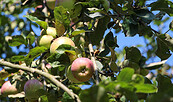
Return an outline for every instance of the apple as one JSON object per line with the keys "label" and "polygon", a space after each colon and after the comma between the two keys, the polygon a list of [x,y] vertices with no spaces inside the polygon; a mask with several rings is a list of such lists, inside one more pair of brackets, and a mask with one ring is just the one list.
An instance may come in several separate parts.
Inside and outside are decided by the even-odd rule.
{"label": "apple", "polygon": [[78,58],[74,60],[71,66],[71,70],[74,77],[78,80],[82,82],[88,81],[92,76],[94,72],[94,67],[93,63],[90,59],[81,57],[82,58]]}
{"label": "apple", "polygon": [[39,81],[35,79],[31,79],[33,80],[29,80],[25,83],[24,88],[25,96],[28,100],[32,101],[33,100],[38,100],[39,96],[40,97],[37,92],[39,89],[43,89],[43,84]]}
{"label": "apple", "polygon": [[60,45],[65,44],[72,45],[70,46],[75,47],[75,45],[74,43],[70,38],[66,37],[58,37],[60,38],[56,38],[52,43],[50,47],[50,52],[51,54],[56,53],[56,50]]}
{"label": "apple", "polygon": [[49,35],[43,35],[39,37],[38,40],[38,44],[39,46],[43,46],[49,49],[51,44],[51,41],[54,39],[53,36]]}
{"label": "apple", "polygon": [[56,38],[57,32],[56,33],[56,28],[52,27],[48,27],[46,30],[46,33],[49,35],[54,36],[52,37]]}
{"label": "apple", "polygon": [[14,86],[9,82],[11,81],[7,81],[2,85],[1,90],[1,95],[5,96],[13,94],[16,94],[18,91],[15,86]]}
{"label": "apple", "polygon": [[81,83],[81,81],[80,81],[75,78],[74,77],[71,70],[71,67],[68,67],[66,71],[66,75],[69,80],[73,83]]}
{"label": "apple", "polygon": [[66,8],[71,9],[75,6],[74,5],[75,0],[46,0],[46,3],[49,8],[53,10],[55,8],[55,4],[56,6],[60,6],[60,5]]}

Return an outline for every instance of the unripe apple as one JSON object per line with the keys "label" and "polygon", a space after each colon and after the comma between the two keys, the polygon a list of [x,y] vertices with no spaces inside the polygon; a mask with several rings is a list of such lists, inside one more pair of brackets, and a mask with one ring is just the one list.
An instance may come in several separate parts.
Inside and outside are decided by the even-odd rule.
{"label": "unripe apple", "polygon": [[46,33],[49,35],[54,36],[52,37],[56,38],[57,32],[56,33],[56,28],[52,27],[48,27],[46,30]]}
{"label": "unripe apple", "polygon": [[33,80],[29,80],[25,83],[24,88],[25,96],[28,100],[32,101],[33,100],[38,100],[39,96],[40,97],[37,92],[39,89],[43,89],[43,84],[39,81],[35,79],[31,79]]}
{"label": "unripe apple", "polygon": [[71,67],[68,67],[66,71],[66,75],[69,80],[74,83],[82,83],[80,81],[75,78],[74,77],[71,70]]}
{"label": "unripe apple", "polygon": [[71,70],[74,77],[78,80],[82,82],[88,81],[92,76],[94,72],[94,67],[93,63],[90,59],[86,58],[81,57],[83,58],[78,58],[75,60],[73,62],[71,66]]}
{"label": "unripe apple", "polygon": [[71,9],[75,6],[74,5],[75,0],[57,0],[57,3],[56,0],[46,0],[46,3],[49,8],[53,10],[55,7],[55,3],[56,5],[56,6],[60,6],[60,5],[66,8]]}
{"label": "unripe apple", "polygon": [[56,53],[56,50],[60,45],[65,44],[72,45],[70,46],[75,47],[75,45],[74,43],[70,38],[66,37],[58,37],[60,38],[56,38],[52,43],[50,47],[50,52],[51,54]]}
{"label": "unripe apple", "polygon": [[15,94],[18,92],[15,86],[14,86],[9,82],[11,81],[7,81],[2,85],[1,90],[1,95],[6,96],[8,95]]}
{"label": "unripe apple", "polygon": [[53,36],[49,35],[43,35],[39,37],[38,40],[38,44],[39,46],[43,46],[49,49],[51,44],[51,41],[54,39]]}

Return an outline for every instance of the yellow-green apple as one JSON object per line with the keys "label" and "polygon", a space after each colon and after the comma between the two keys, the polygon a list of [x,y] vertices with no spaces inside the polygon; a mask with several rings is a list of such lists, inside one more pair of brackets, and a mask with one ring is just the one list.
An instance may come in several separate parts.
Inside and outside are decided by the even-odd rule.
{"label": "yellow-green apple", "polygon": [[37,92],[38,90],[43,89],[43,84],[39,81],[35,79],[31,79],[33,80],[29,80],[25,83],[24,87],[25,97],[30,101],[38,100],[39,96],[40,97]]}
{"label": "yellow-green apple", "polygon": [[1,95],[6,96],[8,95],[15,94],[18,92],[15,86],[14,86],[9,82],[11,81],[7,81],[2,85],[1,90]]}
{"label": "yellow-green apple", "polygon": [[39,36],[38,40],[38,44],[39,46],[43,46],[49,49],[51,44],[51,41],[54,39],[53,36],[49,35],[41,35],[43,36]]}
{"label": "yellow-green apple", "polygon": [[56,28],[52,27],[49,27],[46,29],[46,33],[49,35],[53,36],[55,39],[57,35]]}
{"label": "yellow-green apple", "polygon": [[[60,45],[65,44],[72,45],[70,46],[75,47],[75,43],[69,38],[67,37],[58,37],[60,38],[56,38],[52,43],[50,47],[50,52],[51,54],[56,53],[56,50]],[[66,53],[68,56],[71,62],[77,58],[77,56],[70,53]]]}
{"label": "yellow-green apple", "polygon": [[66,8],[71,9],[75,6],[74,5],[75,0],[46,0],[46,3],[49,8],[53,10],[55,8],[55,4],[56,6],[60,6],[60,5]]}
{"label": "yellow-green apple", "polygon": [[94,72],[94,67],[93,63],[90,59],[82,57],[80,58],[78,58],[74,60],[71,66],[71,70],[74,77],[78,80],[82,82],[85,82],[89,80],[92,76]]}
{"label": "yellow-green apple", "polygon": [[60,38],[56,38],[52,43],[50,47],[50,53],[53,54],[51,53],[56,53],[56,50],[60,45],[65,44],[72,45],[70,46],[75,47],[75,44],[74,43],[70,38],[66,37],[58,37]]}
{"label": "yellow-green apple", "polygon": [[69,66],[66,70],[66,75],[69,80],[73,83],[82,83],[80,81],[75,78],[74,77],[71,70],[71,66]]}

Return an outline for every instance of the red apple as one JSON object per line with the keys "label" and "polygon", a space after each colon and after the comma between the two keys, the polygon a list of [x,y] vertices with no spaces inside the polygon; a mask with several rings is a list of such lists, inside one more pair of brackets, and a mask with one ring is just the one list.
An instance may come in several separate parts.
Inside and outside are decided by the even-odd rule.
{"label": "red apple", "polygon": [[39,89],[43,89],[43,84],[39,81],[35,79],[31,79],[33,80],[29,80],[25,83],[24,88],[25,96],[28,100],[33,101],[34,100],[38,100],[39,96],[37,92]]}
{"label": "red apple", "polygon": [[86,58],[76,58],[78,59],[74,60],[71,66],[71,70],[74,77],[78,80],[82,82],[88,81],[92,76],[94,72],[94,67],[93,63],[90,59]]}
{"label": "red apple", "polygon": [[71,70],[71,67],[68,67],[66,71],[66,75],[69,80],[73,83],[82,83],[80,81],[75,78],[74,77]]}
{"label": "red apple", "polygon": [[56,50],[60,45],[65,44],[72,45],[70,46],[75,47],[75,44],[74,43],[70,38],[66,37],[58,37],[60,38],[56,38],[52,43],[50,47],[50,53],[53,54],[51,53],[56,53]]}
{"label": "red apple", "polygon": [[7,81],[2,85],[1,89],[1,93],[4,97],[5,96],[13,94],[16,94],[18,92],[15,86],[14,86],[9,82],[11,81]]}
{"label": "red apple", "polygon": [[56,28],[52,27],[48,27],[46,30],[46,33],[49,35],[54,36],[52,37],[56,38],[57,32],[56,33]]}
{"label": "red apple", "polygon": [[43,46],[49,49],[51,44],[51,41],[54,39],[53,36],[49,35],[43,35],[39,37],[38,40],[38,44],[39,46]]}

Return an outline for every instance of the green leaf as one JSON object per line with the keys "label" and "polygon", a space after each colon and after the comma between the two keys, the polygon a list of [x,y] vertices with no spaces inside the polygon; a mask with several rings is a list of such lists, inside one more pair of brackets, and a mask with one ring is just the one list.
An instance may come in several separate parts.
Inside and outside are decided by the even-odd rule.
{"label": "green leaf", "polygon": [[66,92],[65,91],[62,97],[64,97],[60,100],[63,102],[74,102],[74,101],[71,96],[68,96],[70,95]]}
{"label": "green leaf", "polygon": [[62,6],[57,6],[59,7],[55,7],[54,11],[55,23],[55,24],[58,23],[63,24],[66,29],[69,27],[71,21],[70,20],[70,16],[67,10],[68,9],[66,9]]}
{"label": "green leaf", "polygon": [[66,44],[64,44],[60,45],[56,50],[56,53],[53,54],[47,58],[48,62],[53,63],[54,61],[58,61],[62,63],[69,63],[70,61],[68,55],[69,54],[76,55],[75,48],[70,45]]}
{"label": "green leaf", "polygon": [[155,85],[151,84],[136,84],[134,85],[137,90],[136,89],[136,93],[156,93],[157,91],[157,87]]}
{"label": "green leaf", "polygon": [[158,74],[156,79],[158,83],[158,92],[164,92],[170,89],[171,88],[173,88],[173,83],[172,85],[171,79],[166,76],[164,76],[160,74]]}
{"label": "green leaf", "polygon": [[123,33],[124,32],[126,36],[131,36],[129,37],[133,36],[132,37],[136,35],[138,32],[138,24],[134,24],[134,23],[130,21],[130,19],[125,18],[123,21],[122,25],[123,29]]}
{"label": "green leaf", "polygon": [[23,55],[15,55],[17,56],[12,56],[10,60],[13,62],[25,61],[23,60],[25,60],[25,56]]}
{"label": "green leaf", "polygon": [[95,31],[90,33],[90,39],[93,45],[100,45],[100,42],[103,38],[103,36],[107,28],[106,27],[107,24],[110,20],[110,18],[106,16],[103,18],[99,19],[97,26],[95,29]]}
{"label": "green leaf", "polygon": [[142,56],[139,49],[133,46],[131,47],[125,47],[126,55],[125,54],[125,59],[127,59],[133,62],[134,62],[138,63]]}
{"label": "green leaf", "polygon": [[127,68],[122,69],[120,73],[117,78],[117,81],[120,81],[127,82],[127,83],[132,81],[132,77],[134,73],[134,69],[130,68],[127,67]]}
{"label": "green leaf", "polygon": [[138,74],[134,74],[132,77],[132,83],[135,84],[144,84],[144,80],[145,81],[143,76]]}
{"label": "green leaf", "polygon": [[141,18],[142,22],[143,20],[144,22],[149,24],[155,17],[153,13],[146,9],[138,9],[140,10],[135,10],[136,15]]}
{"label": "green leaf", "polygon": [[48,27],[47,22],[39,20],[38,18],[30,15],[24,15],[24,17],[26,17],[33,22],[37,23],[39,25],[44,29],[47,29],[47,25]]}
{"label": "green leaf", "polygon": [[77,3],[73,6],[75,7],[70,11],[70,16],[71,18],[75,18],[81,14],[82,9],[82,5]]}
{"label": "green leaf", "polygon": [[49,98],[45,95],[41,96],[40,97],[41,102],[49,102],[48,99]]}
{"label": "green leaf", "polygon": [[22,44],[25,44],[26,46],[27,43],[25,39],[22,35],[16,35],[11,37],[13,38],[8,40],[8,44],[11,46],[18,46]]}
{"label": "green leaf", "polygon": [[40,47],[38,46],[34,48],[30,50],[30,51],[25,58],[25,62],[27,66],[31,64],[34,59],[39,56],[44,52],[47,51],[47,48],[42,46]]}
{"label": "green leaf", "polygon": [[105,89],[104,88],[104,87],[99,86],[96,86],[92,87],[88,89],[82,90],[79,96],[82,102],[108,102],[108,97]]}
{"label": "green leaf", "polygon": [[168,2],[168,0],[157,0],[157,1],[150,4],[149,7],[151,7],[151,11],[159,10],[162,11],[166,12],[168,15],[172,15],[173,13],[173,8],[172,7],[168,7],[170,6]]}
{"label": "green leaf", "polygon": [[[109,54],[110,51],[109,46],[111,46],[111,45],[109,45],[110,43],[108,43],[108,45],[107,45],[107,42],[111,41],[111,42],[114,41],[113,33],[111,32],[108,33],[107,35],[105,36],[103,43],[102,43],[103,45],[102,45],[102,51],[100,53],[99,56],[103,57],[106,56],[107,54]],[[113,43],[113,46],[115,43]],[[108,45],[109,45],[109,46]]]}
{"label": "green leaf", "polygon": [[75,36],[79,34],[87,32],[84,30],[75,29],[77,30],[73,31],[71,35]]}
{"label": "green leaf", "polygon": [[119,92],[123,94],[123,96],[124,94],[128,101],[129,100],[132,102],[137,102],[137,95],[135,94],[135,90],[136,90],[134,86],[131,85],[127,82],[117,82],[116,85],[115,89]]}
{"label": "green leaf", "polygon": [[[171,45],[173,45],[173,44],[171,44],[173,42],[169,42],[164,39],[160,37],[159,37],[155,40],[157,40],[157,48],[156,52],[155,52],[158,57],[162,59],[160,60],[165,60],[169,58],[171,55],[170,51],[169,50],[168,46],[172,47],[171,48],[172,50],[173,47],[171,46],[170,46]],[[169,44],[170,44],[170,45],[167,45]],[[172,41],[172,40],[171,39],[171,41]]]}
{"label": "green leaf", "polygon": [[27,35],[26,40],[30,42],[29,43],[31,46],[33,44],[35,40],[35,36],[34,32],[31,32]]}

